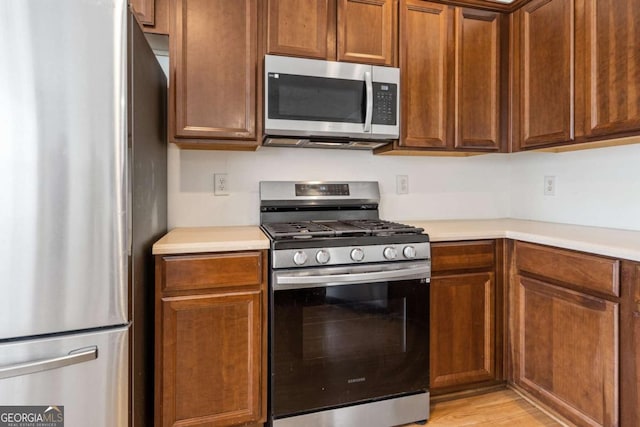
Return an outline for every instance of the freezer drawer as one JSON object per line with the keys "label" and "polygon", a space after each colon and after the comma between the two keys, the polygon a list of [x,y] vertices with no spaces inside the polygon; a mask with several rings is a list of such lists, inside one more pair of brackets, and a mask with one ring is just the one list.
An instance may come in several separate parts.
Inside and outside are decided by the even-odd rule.
{"label": "freezer drawer", "polygon": [[5,406],[64,406],[64,426],[118,427],[127,425],[128,409],[128,326],[103,330],[98,332],[77,334],[34,340],[0,344],[0,405]]}

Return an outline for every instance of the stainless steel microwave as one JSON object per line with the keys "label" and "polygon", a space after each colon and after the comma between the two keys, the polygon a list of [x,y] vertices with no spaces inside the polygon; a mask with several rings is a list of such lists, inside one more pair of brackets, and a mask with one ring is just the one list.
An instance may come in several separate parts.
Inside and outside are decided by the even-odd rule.
{"label": "stainless steel microwave", "polygon": [[400,74],[398,68],[384,67],[369,65],[266,55],[264,95],[265,105],[265,145],[298,146],[371,149],[397,139],[399,135],[400,107]]}

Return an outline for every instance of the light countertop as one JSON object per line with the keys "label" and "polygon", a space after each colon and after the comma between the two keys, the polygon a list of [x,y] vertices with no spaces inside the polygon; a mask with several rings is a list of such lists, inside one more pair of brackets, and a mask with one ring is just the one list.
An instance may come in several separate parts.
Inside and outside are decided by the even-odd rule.
{"label": "light countertop", "polygon": [[[421,221],[399,221],[408,224],[421,227],[429,234],[431,242],[505,238],[541,244],[640,262],[640,231],[635,231],[513,219],[489,219],[487,220],[443,220]],[[175,228],[153,245],[153,254],[175,254],[249,250],[269,249],[269,239],[263,234],[258,226],[224,226],[214,227]]]}
{"label": "light countertop", "polygon": [[271,246],[269,239],[263,234],[258,226],[228,226],[226,227],[207,227],[177,228],[172,230],[153,245],[153,254],[173,254],[234,251],[267,249]]}
{"label": "light countertop", "polygon": [[491,219],[489,220],[450,220],[428,221],[402,221],[408,224],[424,228],[429,235],[432,242],[500,238],[506,238],[558,247],[636,261],[640,261],[640,231],[635,231],[534,221],[513,219]]}

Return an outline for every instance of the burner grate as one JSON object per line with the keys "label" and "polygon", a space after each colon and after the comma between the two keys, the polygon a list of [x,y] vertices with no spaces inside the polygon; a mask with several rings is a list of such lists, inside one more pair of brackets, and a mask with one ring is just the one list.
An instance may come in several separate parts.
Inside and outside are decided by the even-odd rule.
{"label": "burner grate", "polygon": [[348,223],[361,228],[368,230],[370,234],[379,235],[404,234],[418,234],[423,232],[424,229],[400,223],[382,220],[355,220],[353,221],[345,221]]}
{"label": "burner grate", "polygon": [[335,234],[332,229],[322,224],[311,221],[304,221],[300,222],[273,223],[265,224],[263,226],[274,238],[287,237],[301,237],[324,236],[331,236]]}
{"label": "burner grate", "polygon": [[308,221],[294,222],[272,223],[263,224],[263,228],[275,239],[294,238],[329,237],[358,236],[370,235],[379,236],[387,236],[397,234],[421,234],[424,230],[420,228],[399,223],[381,220],[356,220],[334,221]]}

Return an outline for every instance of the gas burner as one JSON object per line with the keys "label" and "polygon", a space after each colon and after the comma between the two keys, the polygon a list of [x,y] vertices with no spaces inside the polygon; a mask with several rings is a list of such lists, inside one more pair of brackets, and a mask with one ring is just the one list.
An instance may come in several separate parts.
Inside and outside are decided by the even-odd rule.
{"label": "gas burner", "polygon": [[371,235],[386,236],[397,234],[421,234],[424,230],[420,228],[395,222],[376,219],[378,220],[362,220],[348,221],[349,224],[368,230]]}
{"label": "gas burner", "polygon": [[335,220],[319,221],[307,221],[263,224],[263,227],[274,240],[291,238],[302,239],[317,237],[341,237],[364,236],[390,236],[398,234],[421,234],[423,229],[403,224],[376,219],[377,220],[347,220],[339,221]]}
{"label": "gas burner", "polygon": [[288,222],[264,224],[263,227],[275,238],[285,238],[289,237],[300,238],[310,238],[314,236],[329,236],[334,235],[334,231],[330,228],[320,223],[309,221],[302,221],[298,222]]}

